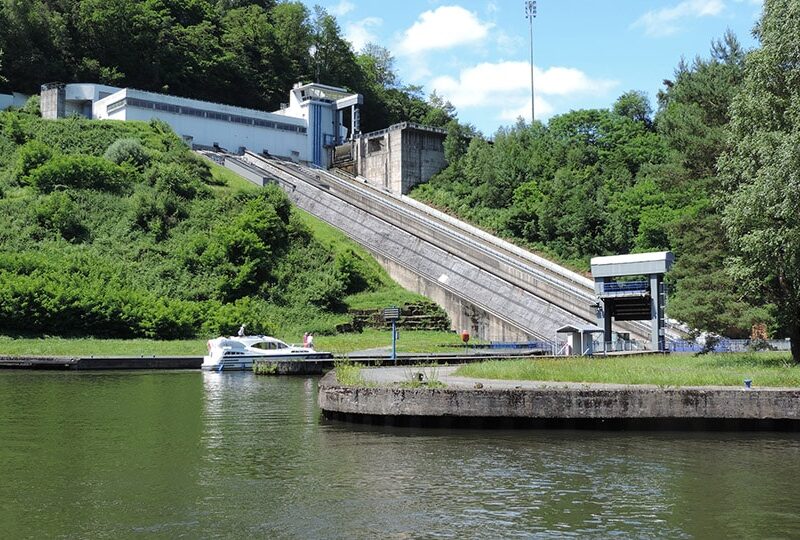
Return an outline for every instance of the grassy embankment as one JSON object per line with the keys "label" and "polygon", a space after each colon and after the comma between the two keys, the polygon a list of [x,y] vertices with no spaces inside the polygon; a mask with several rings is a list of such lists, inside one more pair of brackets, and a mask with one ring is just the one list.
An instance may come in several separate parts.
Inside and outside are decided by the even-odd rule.
{"label": "grassy embankment", "polygon": [[579,357],[552,359],[532,359],[504,361],[492,361],[463,366],[455,374],[459,376],[491,379],[599,383],[636,384],[651,384],[663,386],[700,386],[704,385],[741,386],[745,379],[752,379],[754,387],[800,387],[800,366],[793,363],[788,353],[722,353],[697,356],[680,354],[624,357]]}
{"label": "grassy embankment", "polygon": [[[0,355],[21,356],[198,356],[206,355],[206,339],[170,340],[70,338],[49,337],[35,338],[18,338],[0,335]],[[364,349],[387,348],[391,346],[391,332],[372,329],[366,329],[361,333],[353,333],[315,336],[315,348],[321,351],[328,351],[338,354],[346,354]],[[398,352],[422,353],[427,352],[448,352],[460,350],[458,335],[453,333],[425,331],[401,332],[397,345]],[[302,335],[277,335],[289,343],[301,344]]]}
{"label": "grassy embankment", "polygon": [[[261,189],[193,154],[164,123],[94,121],[75,119],[48,121],[24,112],[0,112],[0,335],[31,338],[64,337],[54,345],[5,339],[1,353],[86,354],[87,343],[91,354],[198,354],[207,338],[234,333],[243,322],[252,333],[266,333],[297,342],[305,330],[318,337],[336,335],[338,326],[352,321],[351,309],[375,309],[424,300],[420,296],[398,287],[368,253],[336,230],[291,206],[285,194],[272,185]],[[366,348],[388,343],[385,338],[366,338]],[[126,341],[89,341],[83,338],[121,339]],[[148,340],[180,340],[174,343]]]}

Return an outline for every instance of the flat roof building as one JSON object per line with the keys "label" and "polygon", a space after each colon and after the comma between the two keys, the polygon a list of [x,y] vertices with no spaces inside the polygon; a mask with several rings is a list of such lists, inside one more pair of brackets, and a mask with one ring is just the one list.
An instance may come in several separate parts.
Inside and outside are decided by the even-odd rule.
{"label": "flat roof building", "polygon": [[[358,131],[359,107],[363,102],[363,97],[340,88],[319,84],[296,84],[290,92],[288,104],[279,111],[269,112],[128,88],[120,88],[91,83],[69,84],[43,84],[41,94],[41,109],[43,118],[61,118],[75,114],[94,119],[131,120],[148,121],[154,117],[163,120],[192,147],[222,148],[235,153],[243,148],[326,167],[329,163],[329,149]],[[343,111],[350,108],[351,130],[343,125]]]}
{"label": "flat roof building", "polygon": [[15,92],[10,93],[12,94],[0,94],[0,111],[2,111],[12,107],[17,108],[22,108],[26,104],[27,100],[30,96],[21,93]]}

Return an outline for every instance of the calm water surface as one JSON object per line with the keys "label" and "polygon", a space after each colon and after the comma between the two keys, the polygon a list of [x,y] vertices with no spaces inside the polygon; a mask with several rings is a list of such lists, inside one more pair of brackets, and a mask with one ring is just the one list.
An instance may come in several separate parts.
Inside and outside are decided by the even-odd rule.
{"label": "calm water surface", "polygon": [[800,436],[793,434],[670,433],[569,431],[460,431],[365,427],[323,421],[316,405],[316,379],[257,377],[250,374],[179,372],[96,373],[0,371],[0,538],[241,537],[280,538],[346,538],[671,537],[800,537]]}

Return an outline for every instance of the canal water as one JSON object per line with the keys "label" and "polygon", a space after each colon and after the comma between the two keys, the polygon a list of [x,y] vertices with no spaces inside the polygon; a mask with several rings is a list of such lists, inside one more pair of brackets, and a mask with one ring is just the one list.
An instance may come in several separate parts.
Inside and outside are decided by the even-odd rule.
{"label": "canal water", "polygon": [[316,379],[256,377],[248,373],[148,372],[46,372],[0,371],[0,538],[256,537],[265,538],[353,538],[668,537],[672,538],[713,537],[800,537],[800,435],[764,433],[548,431],[468,431],[357,426],[323,420],[316,404]]}

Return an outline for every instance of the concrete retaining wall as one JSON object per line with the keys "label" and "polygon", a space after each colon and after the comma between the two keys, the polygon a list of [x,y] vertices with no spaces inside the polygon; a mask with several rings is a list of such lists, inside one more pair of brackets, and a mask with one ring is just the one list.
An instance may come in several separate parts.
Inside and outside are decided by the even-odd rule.
{"label": "concrete retaining wall", "polygon": [[537,388],[446,388],[442,389],[364,388],[342,386],[335,380],[335,373],[331,372],[320,381],[319,405],[328,416],[348,417],[425,418],[447,417],[485,419],[574,420],[647,420],[766,421],[781,421],[800,422],[800,389],[744,389],[725,387],[660,388],[656,386],[636,385],[585,385],[541,382]]}
{"label": "concrete retaining wall", "polygon": [[199,369],[203,361],[203,357],[195,356],[150,357],[67,357],[45,356],[0,356],[0,368],[23,369],[66,369],[89,370],[134,370],[143,369],[147,370],[156,369]]}

